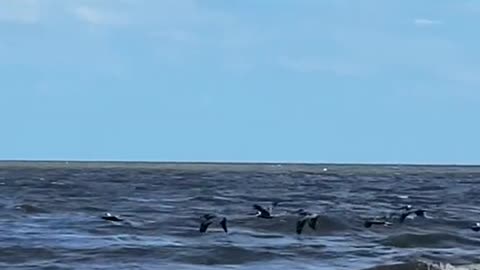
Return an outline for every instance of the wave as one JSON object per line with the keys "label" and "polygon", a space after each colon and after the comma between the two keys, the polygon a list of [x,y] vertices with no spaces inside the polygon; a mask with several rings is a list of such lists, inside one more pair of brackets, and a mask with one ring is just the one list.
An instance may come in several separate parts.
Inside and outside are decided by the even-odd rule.
{"label": "wave", "polygon": [[[75,170],[58,167],[47,170],[36,167],[26,167],[18,170],[6,168],[1,172],[0,207],[2,214],[0,221],[0,269],[47,269],[54,266],[60,269],[128,269],[155,269],[170,264],[172,269],[224,269],[229,267],[239,269],[367,269],[473,269],[479,254],[474,254],[480,245],[480,234],[469,229],[469,224],[477,221],[479,212],[476,183],[480,174],[472,175],[477,169],[452,169],[447,178],[441,175],[451,169],[439,168],[396,168],[349,166],[329,167],[328,173],[321,170],[326,166],[283,166],[266,168],[261,165],[226,165],[206,166],[196,165],[189,169],[176,167],[148,169],[148,166],[134,169],[118,165],[114,168],[101,166],[95,168],[79,167]],[[426,209],[433,218],[408,220],[401,224],[395,223],[390,227],[379,226],[368,228],[363,227],[363,219],[388,213],[405,204]],[[204,235],[198,232],[200,217],[208,212],[228,217],[229,234],[225,234],[217,224],[212,224]],[[306,226],[301,236],[295,230],[298,216],[291,212],[301,208],[319,215],[316,231]],[[268,208],[273,200],[281,203],[272,211],[276,218],[269,220],[255,218],[252,206],[255,202]],[[106,211],[124,218],[125,222],[108,222],[99,218]],[[413,261],[419,258],[451,263],[447,264]],[[43,267],[29,267],[35,263]]]}
{"label": "wave", "polygon": [[457,234],[449,233],[441,233],[430,233],[419,234],[411,233],[404,233],[397,235],[388,236],[388,237],[380,241],[383,245],[395,247],[400,248],[441,248],[445,249],[458,247],[459,245],[474,246],[480,246],[480,240],[477,240],[464,237]]}
{"label": "wave", "polygon": [[417,262],[412,262],[393,264],[376,266],[364,269],[365,270],[480,270],[480,264],[453,265],[448,263],[433,262],[415,261]]}

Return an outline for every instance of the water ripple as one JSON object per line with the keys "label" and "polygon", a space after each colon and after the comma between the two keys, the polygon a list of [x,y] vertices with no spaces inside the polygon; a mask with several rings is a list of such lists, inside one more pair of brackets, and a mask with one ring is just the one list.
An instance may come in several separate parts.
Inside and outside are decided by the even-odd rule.
{"label": "water ripple", "polygon": [[[479,259],[480,235],[468,229],[473,222],[480,222],[480,199],[479,195],[480,167],[466,167],[304,165],[164,164],[104,164],[71,162],[67,164],[45,163],[0,163],[0,269],[157,269],[161,267],[180,269],[373,269],[472,269]],[[404,224],[364,228],[363,221],[368,217],[385,215],[406,204],[427,209],[431,218],[407,219]],[[295,233],[297,216],[292,212],[301,208],[319,214],[317,230],[306,228],[302,236]],[[200,215],[214,213],[228,217],[229,233],[225,234],[219,226],[212,224],[206,234],[199,234],[198,229]],[[268,206],[274,201],[280,202],[273,212],[277,217],[269,221],[253,217],[252,203]],[[107,222],[99,218],[105,211],[118,214],[127,221],[121,223]]]}

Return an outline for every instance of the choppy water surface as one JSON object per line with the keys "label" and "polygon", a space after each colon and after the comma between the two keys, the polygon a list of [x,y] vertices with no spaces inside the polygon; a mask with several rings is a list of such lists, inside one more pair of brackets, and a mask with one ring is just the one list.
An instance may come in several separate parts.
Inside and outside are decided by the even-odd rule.
{"label": "choppy water surface", "polygon": [[[427,269],[430,263],[450,263],[442,268],[465,267],[480,262],[480,234],[469,229],[473,222],[480,222],[480,167],[364,166],[314,165],[181,164],[101,163],[21,163],[5,162],[0,164],[0,269]],[[364,218],[384,214],[406,203],[429,210],[431,219],[409,219],[403,224],[390,227],[377,226],[368,229],[362,226]],[[295,232],[297,216],[288,212],[300,208],[321,214],[317,230],[306,229],[299,237]],[[215,213],[227,216],[230,231],[227,235],[214,223],[205,235],[198,232],[200,214]],[[280,201],[273,213],[280,216],[268,221],[251,216],[253,202],[267,206],[273,201]],[[105,211],[122,216],[126,222],[116,224],[99,218]]]}

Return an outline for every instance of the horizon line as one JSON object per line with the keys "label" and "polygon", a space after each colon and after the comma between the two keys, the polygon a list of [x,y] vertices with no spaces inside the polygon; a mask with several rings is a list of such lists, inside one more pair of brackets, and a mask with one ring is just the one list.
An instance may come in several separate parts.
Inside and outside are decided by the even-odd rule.
{"label": "horizon line", "polygon": [[24,159],[0,159],[0,163],[137,163],[135,164],[142,163],[146,164],[150,163],[163,164],[192,164],[219,165],[223,164],[236,165],[325,165],[348,166],[438,166],[449,167],[447,166],[456,167],[478,167],[480,164],[468,163],[419,163],[397,162],[329,162],[307,161],[218,161],[214,160],[202,161],[178,161],[144,160],[101,160],[73,159],[38,159],[34,160]]}

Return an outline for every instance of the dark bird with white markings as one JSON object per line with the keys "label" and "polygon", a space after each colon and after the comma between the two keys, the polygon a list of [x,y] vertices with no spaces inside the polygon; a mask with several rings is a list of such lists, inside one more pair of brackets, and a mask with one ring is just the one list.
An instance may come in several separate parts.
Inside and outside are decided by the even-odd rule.
{"label": "dark bird with white markings", "polygon": [[278,203],[276,202],[274,202],[268,210],[257,204],[254,204],[253,207],[256,211],[257,209],[256,217],[261,218],[269,219],[273,218],[272,213],[274,207],[278,205]]}
{"label": "dark bird with white markings", "polygon": [[425,217],[426,211],[422,209],[417,209],[419,210],[414,210],[408,211],[404,213],[401,214],[399,221],[401,223],[403,223],[407,217],[413,214],[418,217]]}
{"label": "dark bird with white markings", "polygon": [[105,215],[101,217],[101,218],[105,220],[119,222],[124,220],[122,219],[117,216],[115,216],[107,212],[106,214],[105,212]]}

